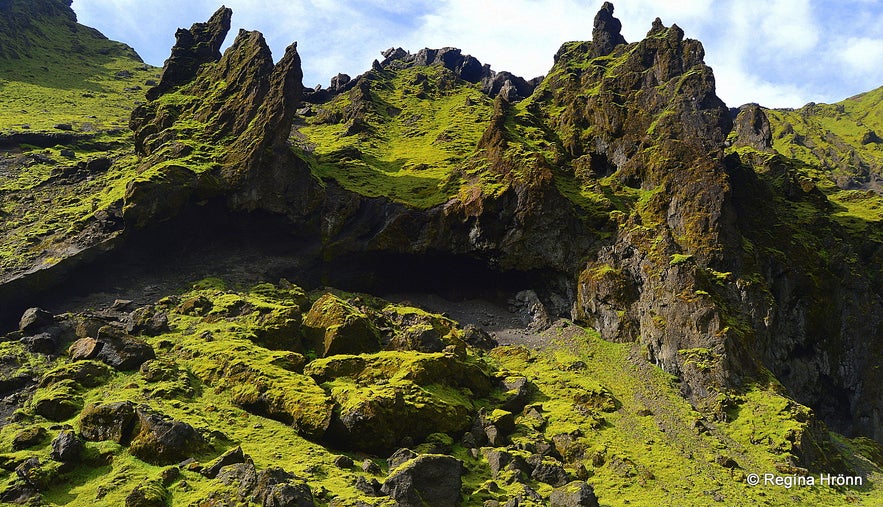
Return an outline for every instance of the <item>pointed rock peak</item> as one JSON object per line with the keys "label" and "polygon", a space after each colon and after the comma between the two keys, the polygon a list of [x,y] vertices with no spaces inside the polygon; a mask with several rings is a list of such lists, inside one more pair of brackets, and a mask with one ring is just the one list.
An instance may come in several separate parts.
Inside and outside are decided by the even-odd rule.
{"label": "pointed rock peak", "polygon": [[665,32],[666,28],[658,16],[653,22],[650,30],[647,34],[647,37],[655,36]]}
{"label": "pointed rock peak", "polygon": [[208,50],[212,55],[214,60],[220,59],[220,48],[231,26],[232,10],[222,5],[211,17],[206,23],[196,23],[192,25],[190,31],[193,36],[194,40],[198,44],[206,44]]}
{"label": "pointed rock peak", "polygon": [[668,37],[672,40],[678,42],[683,41],[685,35],[683,30],[677,24],[673,24],[669,29],[669,33]]}
{"label": "pointed rock peak", "polygon": [[165,63],[159,85],[147,91],[147,98],[152,101],[174,88],[190,81],[194,78],[201,65],[221,59],[220,48],[231,26],[232,9],[221,6],[206,23],[194,23],[189,30],[185,29],[180,29],[175,33],[176,41],[169,58]]}
{"label": "pointed rock peak", "polygon": [[592,38],[592,56],[595,57],[607,55],[618,45],[627,43],[621,33],[622,23],[613,16],[614,6],[609,2],[605,2],[594,18],[594,22]]}

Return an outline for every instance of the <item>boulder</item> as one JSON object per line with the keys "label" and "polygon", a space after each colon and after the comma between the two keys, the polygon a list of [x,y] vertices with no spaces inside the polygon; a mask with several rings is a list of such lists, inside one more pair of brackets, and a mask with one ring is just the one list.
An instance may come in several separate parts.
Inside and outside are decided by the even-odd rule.
{"label": "boulder", "polygon": [[493,337],[483,329],[475,326],[471,324],[467,324],[463,329],[462,338],[464,342],[473,347],[485,350],[489,350],[494,348],[499,345]]}
{"label": "boulder", "polygon": [[53,421],[64,421],[74,416],[82,407],[83,402],[82,397],[77,394],[78,385],[72,380],[63,380],[52,385],[52,386],[38,390],[34,395],[31,401],[35,413]]}
{"label": "boulder", "polygon": [[379,349],[379,335],[377,330],[364,313],[345,301],[329,293],[322,296],[314,303],[303,319],[303,330],[309,346],[315,350],[317,354],[323,357],[340,354],[356,354],[374,352]]}
{"label": "boulder", "polygon": [[583,481],[573,481],[564,486],[554,489],[549,497],[550,507],[600,507],[592,487]]}
{"label": "boulder", "polygon": [[424,352],[440,352],[450,345],[463,345],[462,341],[453,334],[457,323],[440,315],[428,313],[418,308],[396,305],[390,305],[382,311],[384,316],[391,323],[393,330],[393,335],[386,348],[393,350],[412,350]]}
{"label": "boulder", "polygon": [[475,406],[462,393],[468,388],[470,397],[488,395],[491,386],[490,379],[479,367],[442,353],[429,353],[386,351],[374,355],[350,356],[337,356],[315,360],[305,367],[304,373],[313,377],[328,392],[336,404],[326,438],[335,446],[384,454],[406,445],[405,441],[420,442],[432,433],[459,434],[468,429],[474,417]]}
{"label": "boulder", "polygon": [[377,465],[374,461],[369,458],[367,458],[362,461],[361,468],[363,472],[376,475],[381,473],[381,469],[379,465]]}
{"label": "boulder", "polygon": [[228,486],[234,486],[237,490],[237,494],[240,499],[244,499],[250,497],[258,483],[257,472],[253,464],[249,462],[245,462],[227,465],[221,468],[218,472],[215,478],[220,482]]}
{"label": "boulder", "polygon": [[33,489],[37,491],[46,490],[51,483],[54,475],[48,472],[39,458],[34,456],[26,459],[15,468],[16,476]]}
{"label": "boulder", "polygon": [[149,336],[155,336],[161,334],[169,330],[168,321],[168,314],[151,305],[135,309],[126,319],[126,332],[130,334],[143,334]]}
{"label": "boulder", "polygon": [[493,478],[498,478],[501,472],[505,470],[512,470],[518,475],[524,475],[525,478],[530,472],[530,467],[525,460],[521,456],[515,455],[507,451],[498,449],[486,448],[483,453],[488,462]]}
{"label": "boulder", "polygon": [[375,478],[367,479],[363,476],[357,476],[353,485],[353,487],[368,496],[371,497],[381,496],[382,484]]}
{"label": "boulder", "polygon": [[12,438],[12,446],[13,450],[23,450],[34,446],[42,442],[47,437],[47,430],[41,426],[33,426],[20,431]]}
{"label": "boulder", "polygon": [[338,468],[346,470],[351,468],[355,465],[353,461],[349,456],[343,455],[338,455],[334,460],[334,465]]}
{"label": "boulder", "polygon": [[219,471],[224,467],[234,464],[244,463],[246,461],[246,457],[239,445],[237,447],[226,452],[219,457],[209,465],[204,468],[201,472],[205,477],[214,478],[218,475]]}
{"label": "boulder", "polygon": [[[535,465],[531,474],[531,478],[537,481],[556,486],[561,486],[567,483],[570,478],[570,476],[560,463],[540,459],[536,460]],[[529,463],[534,462],[534,459],[528,459]]]}
{"label": "boulder", "polygon": [[204,446],[205,442],[199,433],[190,425],[184,422],[173,420],[161,414],[155,413],[147,407],[143,406],[136,409],[137,421],[137,432],[131,442],[129,450],[131,454],[146,462],[156,465],[167,465],[180,462],[196,453]]}
{"label": "boulder", "polygon": [[137,485],[126,498],[125,503],[125,507],[167,507],[169,500],[169,493],[160,481],[147,481]]}
{"label": "boulder", "polygon": [[51,333],[44,332],[33,335],[21,337],[20,341],[28,351],[35,353],[47,354],[51,354],[55,352],[57,344],[55,336]]}
{"label": "boulder", "polygon": [[396,451],[387,459],[388,469],[391,471],[399,466],[412,459],[416,458],[418,454],[411,450],[406,448],[401,448]]}
{"label": "boulder", "polygon": [[55,322],[54,316],[48,311],[38,308],[28,308],[22,315],[19,322],[19,329],[24,334],[34,334],[38,333]]}
{"label": "boulder", "polygon": [[110,378],[112,371],[108,366],[102,363],[94,361],[85,360],[61,365],[45,373],[41,379],[39,386],[43,388],[51,386],[65,380],[70,380],[81,386],[89,388],[96,387],[105,383]]}
{"label": "boulder", "polygon": [[513,376],[505,378],[502,382],[502,386],[505,390],[504,396],[501,405],[503,409],[512,412],[519,412],[524,408],[528,401],[531,393],[531,385],[528,379],[522,376]]}
{"label": "boulder", "polygon": [[153,349],[148,343],[141,339],[125,333],[111,326],[104,326],[99,330],[97,340],[101,344],[101,348],[95,357],[103,362],[116,369],[122,371],[138,369],[141,364],[150,359],[155,359],[156,355]]}
{"label": "boulder", "polygon": [[134,404],[128,401],[99,404],[92,403],[86,406],[80,414],[80,434],[85,440],[94,441],[110,440],[123,445],[128,444],[132,437],[138,419]]}
{"label": "boulder", "polygon": [[272,467],[260,472],[257,477],[257,482],[252,499],[266,507],[311,507],[315,506],[311,490],[305,482],[294,475],[278,467]]}
{"label": "boulder", "polygon": [[425,505],[440,506],[453,506],[459,504],[463,466],[462,462],[450,456],[442,455],[422,455],[403,464],[394,470],[384,482],[381,491],[397,502],[400,507],[421,507]]}
{"label": "boulder", "polygon": [[68,354],[72,361],[76,361],[96,358],[101,349],[102,345],[95,339],[91,337],[83,337],[74,342],[68,349]]}
{"label": "boulder", "polygon": [[70,430],[62,430],[55,439],[51,442],[52,450],[50,455],[53,460],[66,463],[76,462],[80,457],[84,449],[84,445],[74,431]]}

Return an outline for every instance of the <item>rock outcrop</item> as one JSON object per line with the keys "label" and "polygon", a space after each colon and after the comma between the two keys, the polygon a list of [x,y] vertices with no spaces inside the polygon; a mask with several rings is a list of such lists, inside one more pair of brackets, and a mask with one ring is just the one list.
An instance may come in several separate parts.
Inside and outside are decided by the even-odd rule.
{"label": "rock outcrop", "polygon": [[190,29],[180,29],[175,33],[176,42],[172,50],[172,54],[166,62],[158,85],[147,91],[147,99],[153,100],[177,87],[190,81],[202,65],[218,61],[221,57],[220,48],[230,28],[232,9],[222,7],[205,23],[194,23]]}
{"label": "rock outcrop", "polygon": [[[231,11],[223,7],[206,23],[195,24],[191,30],[181,30],[163,73],[163,80],[148,92],[150,101],[133,111],[130,125],[135,134],[136,151],[144,157],[140,165],[144,175],[127,187],[123,216],[127,224],[136,228],[175,217],[192,199],[225,198],[233,208],[246,210],[258,207],[300,217],[313,205],[317,189],[302,161],[291,153],[287,141],[290,125],[302,91],[302,73],[295,43],[291,45],[276,65],[262,35],[258,32],[240,31],[231,47],[221,56],[217,50],[229,30]],[[173,90],[178,98],[170,101],[163,98]],[[194,160],[200,160],[201,169],[193,170]]]}
{"label": "rock outcrop", "polygon": [[[436,49],[424,48],[413,54],[399,47],[388,49],[382,52],[383,60],[379,62],[375,60],[373,71],[398,71],[408,68],[439,65],[453,72],[455,76],[467,82],[479,85],[484,93],[492,98],[504,94],[509,102],[515,102],[530,96],[542,77],[526,80],[507,71],[498,72],[491,69],[490,65],[482,63],[472,55],[463,55],[461,49],[450,47]],[[336,95],[346,92],[357,86],[364,79],[370,79],[370,72],[353,78],[344,74],[340,74],[332,79],[328,89],[304,89],[304,101],[311,103],[321,103],[326,102]]]}
{"label": "rock outcrop", "polygon": [[605,56],[611,53],[616,46],[626,44],[626,41],[621,34],[622,25],[618,18],[613,17],[614,7],[609,1],[604,3],[594,19],[592,35],[592,49],[591,53],[593,57]]}

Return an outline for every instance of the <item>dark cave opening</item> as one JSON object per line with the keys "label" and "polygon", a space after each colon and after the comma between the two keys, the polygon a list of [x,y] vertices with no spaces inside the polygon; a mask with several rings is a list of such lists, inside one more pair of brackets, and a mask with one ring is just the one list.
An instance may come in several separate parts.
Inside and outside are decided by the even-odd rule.
{"label": "dark cave opening", "polygon": [[193,282],[209,277],[222,278],[232,289],[262,282],[277,282],[283,278],[308,290],[325,287],[377,295],[396,293],[432,293],[452,301],[472,299],[504,301],[520,290],[532,289],[541,295],[567,282],[567,275],[551,270],[516,271],[495,269],[490,258],[442,252],[420,253],[340,251],[332,252],[323,249],[316,232],[307,224],[294,225],[284,217],[263,212],[230,212],[223,200],[189,206],[172,220],[130,233],[113,249],[71,266],[59,266],[13,284],[0,286],[0,331],[17,329],[18,319],[26,308],[37,306],[54,313],[73,312],[109,307],[116,299],[132,300],[135,305],[149,304],[164,296],[188,290]]}

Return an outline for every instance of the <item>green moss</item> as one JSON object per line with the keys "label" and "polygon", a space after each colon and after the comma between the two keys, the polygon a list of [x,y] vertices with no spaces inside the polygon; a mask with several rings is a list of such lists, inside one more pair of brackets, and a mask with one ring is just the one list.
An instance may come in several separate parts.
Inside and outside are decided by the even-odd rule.
{"label": "green moss", "polygon": [[692,261],[693,257],[691,254],[672,254],[669,263],[670,266],[680,265]]}
{"label": "green moss", "polygon": [[[354,99],[352,93],[338,96],[305,124],[296,127],[295,143],[310,163],[314,174],[323,179],[332,179],[345,188],[370,197],[384,196],[422,209],[440,204],[456,195],[461,185],[460,175],[481,136],[491,111],[490,102],[476,86],[457,80],[445,68],[432,66],[377,72],[369,77],[371,95]],[[347,135],[347,129],[353,130],[345,120],[327,122],[328,117],[342,118],[353,115],[373,134],[369,137],[359,134]],[[415,93],[413,82],[427,83],[427,91]],[[359,100],[358,107],[353,105],[353,100]]]}

